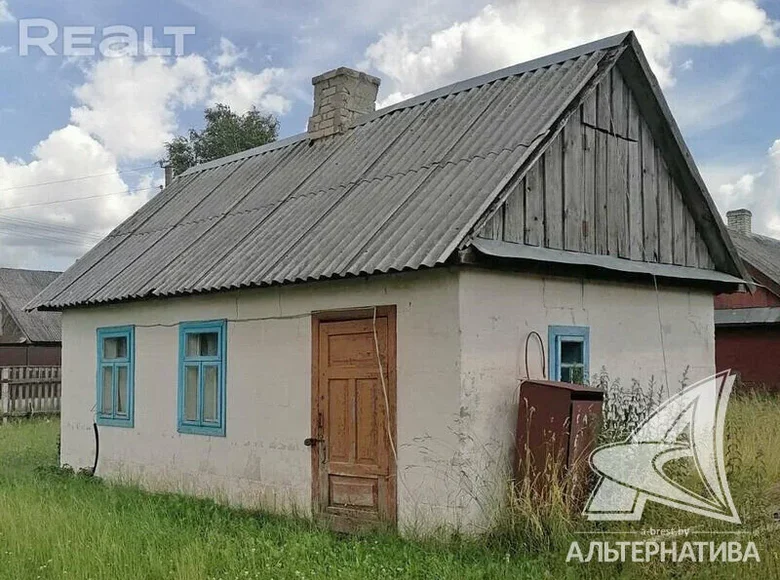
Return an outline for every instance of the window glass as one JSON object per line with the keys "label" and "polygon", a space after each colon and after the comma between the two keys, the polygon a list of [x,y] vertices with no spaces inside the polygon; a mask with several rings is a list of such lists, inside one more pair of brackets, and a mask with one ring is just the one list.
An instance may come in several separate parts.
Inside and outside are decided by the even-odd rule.
{"label": "window glass", "polygon": [[116,414],[126,415],[127,411],[128,385],[128,368],[123,365],[116,367],[117,381],[117,385]]}
{"label": "window glass", "polygon": [[202,333],[187,333],[186,346],[186,356],[189,358],[193,357],[218,356],[218,333],[208,332]]}
{"label": "window glass", "polygon": [[569,341],[565,340],[561,340],[561,354],[560,352],[561,363],[568,364],[572,364],[576,363],[581,364],[583,363],[583,351],[584,343],[581,341]]}
{"label": "window glass", "polygon": [[203,391],[204,395],[203,416],[203,420],[207,422],[213,422],[217,421],[218,401],[217,403],[218,391],[218,368],[215,366],[206,366],[204,369],[204,380]]}
{"label": "window glass", "polygon": [[197,409],[199,382],[199,366],[187,366],[185,372],[184,397],[184,418],[188,421],[196,421],[198,417]]}
{"label": "window glass", "polygon": [[200,346],[199,348],[200,339],[200,335],[197,333],[187,333],[186,336],[186,345],[185,354],[187,358],[199,356]]}
{"label": "window glass", "polygon": [[102,403],[100,413],[109,415],[112,413],[113,403],[113,367],[109,366],[104,366],[101,370],[101,382],[100,386],[101,390],[101,399]]}
{"label": "window glass", "polygon": [[200,333],[200,356],[217,356],[218,352],[218,333]]}
{"label": "window glass", "polygon": [[123,336],[121,337],[112,337],[104,339],[103,359],[105,360],[122,359],[127,358],[127,338]]}
{"label": "window glass", "polygon": [[586,380],[584,369],[583,365],[572,366],[569,372],[569,382],[577,384],[584,384]]}

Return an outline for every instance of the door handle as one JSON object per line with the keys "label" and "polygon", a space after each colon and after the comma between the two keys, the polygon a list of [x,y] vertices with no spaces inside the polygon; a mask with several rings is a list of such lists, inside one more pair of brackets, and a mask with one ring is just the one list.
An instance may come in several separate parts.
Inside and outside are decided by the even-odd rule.
{"label": "door handle", "polygon": [[312,447],[316,445],[316,444],[320,442],[324,442],[324,440],[322,439],[309,437],[304,440],[304,445],[308,447]]}

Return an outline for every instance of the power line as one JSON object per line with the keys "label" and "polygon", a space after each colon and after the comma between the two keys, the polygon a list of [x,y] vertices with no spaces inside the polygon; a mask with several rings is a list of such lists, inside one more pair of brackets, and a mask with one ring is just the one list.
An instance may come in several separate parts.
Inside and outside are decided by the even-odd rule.
{"label": "power line", "polygon": [[69,231],[62,229],[53,229],[48,227],[44,224],[33,226],[26,224],[7,223],[0,220],[0,233],[9,234],[20,240],[43,240],[61,243],[82,245],[88,243],[96,243],[101,237],[97,234],[92,233],[86,234],[76,231]]}
{"label": "power line", "polygon": [[94,232],[73,227],[25,219],[4,217],[0,216],[0,228],[17,231],[23,235],[35,235],[39,233],[64,237],[79,239],[90,239],[98,242],[103,236]]}
{"label": "power line", "polygon": [[11,234],[17,239],[54,242],[58,244],[77,245],[81,246],[96,243],[103,237],[99,234],[79,229],[74,227],[45,223],[19,218],[0,217],[0,234]]}
{"label": "power line", "polygon": [[[13,235],[34,242],[47,242],[73,246],[80,246],[91,245],[101,240],[103,235],[71,226],[55,223],[38,221],[19,217],[12,217],[0,215],[0,235]],[[0,207],[0,214],[5,210],[11,210],[47,206],[119,195],[125,195],[159,189],[155,186],[144,188],[86,196],[41,202],[37,202],[6,207]]]}
{"label": "power line", "polygon": [[53,181],[22,185],[0,189],[0,192],[22,189],[38,187],[49,185],[81,181],[94,178],[109,176],[126,173],[143,171],[144,170],[159,167],[156,164],[137,168],[98,174],[89,175]]}
{"label": "power line", "polygon": [[12,235],[18,240],[44,242],[50,242],[62,245],[84,246],[94,244],[101,240],[102,235],[73,227],[41,222],[20,218],[0,217],[0,235]]}
{"label": "power line", "polygon": [[41,233],[34,234],[29,232],[21,232],[17,229],[6,229],[0,226],[0,235],[4,234],[8,234],[16,236],[21,239],[29,241],[50,242],[62,245],[82,246],[95,244],[100,240],[71,238],[53,235],[49,235]]}
{"label": "power line", "polygon": [[87,196],[44,202],[39,202],[14,206],[0,207],[0,212],[9,210],[24,209],[28,208],[46,206],[59,204],[100,198],[119,195],[124,195],[159,189],[157,186],[150,187],[111,193],[98,194]]}
{"label": "power line", "polygon": [[91,230],[80,229],[72,225],[47,221],[33,220],[25,218],[15,217],[8,217],[0,216],[0,222],[10,223],[23,225],[40,226],[44,226],[51,229],[86,234],[90,234]]}
{"label": "power line", "polygon": [[[0,216],[0,235],[13,235],[30,241],[47,242],[73,246],[80,246],[91,245],[100,241],[105,236],[71,226],[16,217]],[[132,190],[57,200],[18,205],[0,209],[0,215],[4,209],[10,210],[53,205],[118,195],[124,195],[158,189],[154,186]]]}

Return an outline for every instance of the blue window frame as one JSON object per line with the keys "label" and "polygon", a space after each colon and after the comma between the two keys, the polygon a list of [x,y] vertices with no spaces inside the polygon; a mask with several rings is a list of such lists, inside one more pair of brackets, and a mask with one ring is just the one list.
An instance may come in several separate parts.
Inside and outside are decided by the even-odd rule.
{"label": "blue window frame", "polygon": [[549,326],[548,333],[549,365],[551,380],[582,384],[588,381],[589,367],[589,327],[579,326]]}
{"label": "blue window frame", "polygon": [[134,424],[134,326],[97,328],[97,406],[96,421],[98,425],[132,428]]}
{"label": "blue window frame", "polygon": [[185,433],[218,436],[225,436],[226,428],[225,422],[226,346],[226,320],[180,323],[179,344],[178,417],[178,432]]}

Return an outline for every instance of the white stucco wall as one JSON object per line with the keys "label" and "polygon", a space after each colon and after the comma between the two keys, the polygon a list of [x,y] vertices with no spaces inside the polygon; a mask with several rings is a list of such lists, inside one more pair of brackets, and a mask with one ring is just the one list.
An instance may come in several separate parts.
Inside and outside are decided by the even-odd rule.
{"label": "white stucco wall", "polygon": [[[549,325],[586,326],[590,328],[590,375],[605,369],[612,381],[618,378],[622,387],[631,387],[634,379],[647,391],[653,376],[658,390],[665,381],[664,350],[671,391],[678,390],[687,366],[689,384],[715,373],[714,346],[713,297],[710,291],[660,287],[657,295],[654,286],[527,275],[474,269],[462,271],[459,278],[462,373],[461,413],[466,419],[461,424],[464,447],[461,462],[480,501],[471,500],[462,512],[464,518],[473,522],[484,522],[505,496],[513,444],[520,380],[526,376],[524,346],[529,332],[537,331],[545,343],[545,361],[548,353],[547,334]],[[540,355],[536,342],[531,341],[529,349],[529,375],[541,379]],[[661,349],[661,331],[664,338]]]}
{"label": "white stucco wall", "polygon": [[[441,270],[65,311],[63,318],[63,355],[62,462],[77,468],[92,466],[94,450],[92,427],[96,394],[96,328],[132,324],[136,326],[135,425],[134,429],[101,427],[100,476],[130,478],[151,488],[207,494],[252,507],[310,511],[311,483],[310,451],[302,442],[310,433],[311,311],[389,304],[397,305],[397,429],[399,521],[404,528],[425,528],[442,523],[474,529],[488,522],[506,487],[516,413],[518,380],[525,375],[522,346],[529,331],[537,330],[546,342],[548,325],[589,325],[592,373],[605,368],[624,383],[664,377],[656,294],[653,287],[477,270]],[[177,433],[178,322],[227,318],[227,436],[223,438]],[[675,387],[686,365],[691,367],[689,379],[696,380],[714,372],[714,336],[712,296],[708,292],[661,288],[658,295],[670,383]],[[538,353],[531,349],[531,376],[539,376]]]}
{"label": "white stucco wall", "polygon": [[[96,394],[96,331],[98,327],[135,324],[135,428],[100,427],[101,447],[98,475],[139,481],[150,488],[206,494],[252,507],[299,510],[308,514],[311,503],[311,454],[302,441],[311,434],[311,311],[397,304],[397,416],[399,481],[398,492],[399,522],[408,527],[433,519],[455,521],[459,516],[447,507],[441,481],[429,474],[430,458],[423,439],[427,436],[453,450],[459,444],[450,426],[458,410],[458,394],[460,389],[457,273],[442,269],[429,272],[183,298],[68,311],[63,315],[63,353],[62,462],[77,468],[92,466],[94,454],[93,420]],[[226,438],[177,433],[178,322],[228,318]]]}

